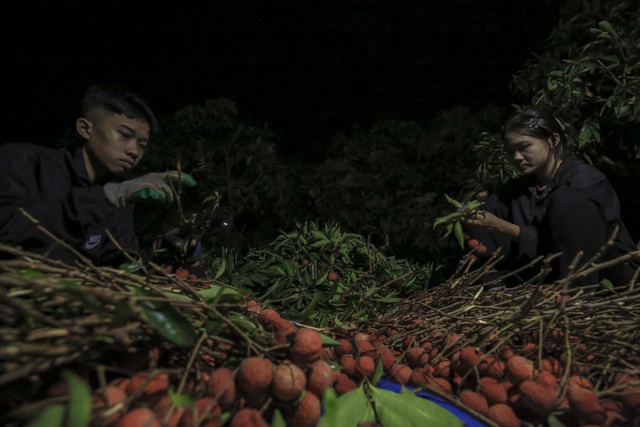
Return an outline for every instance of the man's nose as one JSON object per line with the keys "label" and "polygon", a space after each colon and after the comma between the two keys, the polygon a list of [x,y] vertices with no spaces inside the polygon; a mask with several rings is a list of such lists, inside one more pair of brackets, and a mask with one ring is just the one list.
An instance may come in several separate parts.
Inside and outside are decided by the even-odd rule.
{"label": "man's nose", "polygon": [[522,160],[523,158],[522,154],[520,152],[516,151],[515,153],[514,151],[513,158],[516,160]]}
{"label": "man's nose", "polygon": [[137,160],[140,156],[140,152],[138,148],[138,146],[136,142],[135,142],[128,144],[126,148],[126,154],[133,158],[135,160]]}

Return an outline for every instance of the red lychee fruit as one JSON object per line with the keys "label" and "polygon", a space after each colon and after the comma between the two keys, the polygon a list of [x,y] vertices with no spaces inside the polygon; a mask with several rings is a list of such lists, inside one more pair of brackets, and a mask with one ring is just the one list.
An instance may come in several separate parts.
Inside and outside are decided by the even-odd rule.
{"label": "red lychee fruit", "polygon": [[239,366],[236,379],[238,387],[247,394],[258,393],[265,393],[269,390],[274,374],[273,364],[269,359],[261,357],[248,357],[243,360]]}
{"label": "red lychee fruit", "polygon": [[320,334],[314,330],[306,328],[302,328],[296,333],[294,342],[290,349],[290,354],[293,361],[297,364],[306,365],[311,363],[319,358],[322,352],[322,340]]}
{"label": "red lychee fruit", "polygon": [[319,398],[313,393],[305,393],[299,405],[297,405],[290,417],[288,425],[299,427],[314,427],[318,424],[321,414],[321,403]]}
{"label": "red lychee fruit", "polygon": [[285,402],[290,402],[296,400],[300,395],[306,386],[306,377],[304,372],[296,365],[288,361],[284,361],[276,367],[273,378],[271,388],[273,396],[280,401]]}
{"label": "red lychee fruit", "polygon": [[257,409],[251,408],[244,408],[235,413],[228,427],[268,427],[269,423],[266,422],[262,416],[261,412]]}
{"label": "red lychee fruit", "polygon": [[533,380],[536,372],[534,362],[522,356],[515,355],[507,361],[505,368],[505,375],[509,381],[518,386],[521,382],[528,380]]}
{"label": "red lychee fruit", "polygon": [[459,396],[461,402],[468,407],[473,410],[485,416],[488,413],[489,407],[487,399],[482,395],[471,390],[466,389],[461,392]]}
{"label": "red lychee fruit", "polygon": [[152,427],[159,427],[161,426],[155,414],[151,409],[144,407],[140,407],[131,410],[124,415],[118,422],[115,427],[137,427],[141,426]]}
{"label": "red lychee fruit", "polygon": [[308,374],[307,385],[307,390],[315,394],[317,397],[322,398],[325,390],[330,387],[331,387],[334,382],[333,370],[327,362],[323,360],[316,360],[311,366]]}
{"label": "red lychee fruit", "polygon": [[236,395],[236,389],[233,372],[230,369],[222,367],[211,372],[207,386],[207,395],[216,399],[217,399],[221,407],[225,411],[230,410],[235,401]]}
{"label": "red lychee fruit", "polygon": [[362,378],[366,377],[367,378],[371,378],[375,372],[376,367],[373,358],[368,356],[362,356],[356,360],[355,369],[356,373]]}

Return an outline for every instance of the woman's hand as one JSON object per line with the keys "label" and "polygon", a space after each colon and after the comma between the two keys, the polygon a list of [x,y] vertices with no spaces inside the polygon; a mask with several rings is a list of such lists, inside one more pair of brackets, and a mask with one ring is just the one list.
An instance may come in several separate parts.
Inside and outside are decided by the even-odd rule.
{"label": "woman's hand", "polygon": [[520,233],[520,229],[517,225],[502,219],[489,212],[481,210],[477,210],[468,214],[461,218],[461,222],[467,227],[472,228],[481,228],[491,232],[497,232],[505,234],[513,240],[517,240]]}

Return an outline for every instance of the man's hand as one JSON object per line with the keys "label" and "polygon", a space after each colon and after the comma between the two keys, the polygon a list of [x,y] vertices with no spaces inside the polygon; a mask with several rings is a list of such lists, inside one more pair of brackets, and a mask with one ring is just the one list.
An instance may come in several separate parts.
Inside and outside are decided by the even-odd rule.
{"label": "man's hand", "polygon": [[181,231],[177,227],[169,230],[162,235],[157,237],[153,244],[153,250],[160,259],[174,260],[183,264],[192,265],[198,262],[202,256],[203,252],[201,241],[199,236],[191,236],[186,238],[181,235]]}
{"label": "man's hand", "polygon": [[103,186],[103,190],[106,197],[110,204],[117,207],[121,207],[142,200],[150,199],[155,200],[172,202],[174,199],[174,189],[171,184],[180,182],[185,185],[193,186],[197,183],[190,175],[176,171],[170,171],[161,173],[149,173],[134,179],[125,181],[120,183],[108,183]]}

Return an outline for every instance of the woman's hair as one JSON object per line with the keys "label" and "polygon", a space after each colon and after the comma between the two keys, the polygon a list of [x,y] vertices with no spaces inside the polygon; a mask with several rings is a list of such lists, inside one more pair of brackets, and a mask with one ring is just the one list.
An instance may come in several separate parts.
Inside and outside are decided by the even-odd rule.
{"label": "woman's hair", "polygon": [[511,117],[505,124],[502,130],[502,137],[504,141],[507,134],[514,132],[539,139],[546,140],[552,137],[554,133],[559,135],[560,141],[555,148],[555,153],[558,158],[563,159],[566,157],[568,150],[568,138],[566,129],[569,124],[559,117],[557,117],[549,110],[539,107],[532,107]]}
{"label": "woman's hair", "polygon": [[125,91],[104,89],[98,86],[93,86],[88,89],[81,102],[81,113],[84,117],[96,110],[105,110],[114,113],[124,115],[129,118],[145,121],[149,126],[151,133],[155,133],[158,128],[158,123],[154,114],[146,102],[136,95]]}

